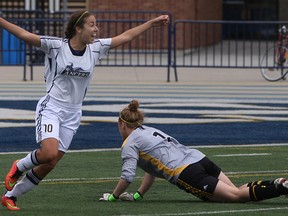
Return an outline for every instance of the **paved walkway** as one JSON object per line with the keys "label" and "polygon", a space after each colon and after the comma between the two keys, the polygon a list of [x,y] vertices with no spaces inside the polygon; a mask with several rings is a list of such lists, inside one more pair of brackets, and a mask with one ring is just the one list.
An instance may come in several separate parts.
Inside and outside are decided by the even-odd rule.
{"label": "paved walkway", "polygon": [[[268,84],[268,82],[261,76],[260,69],[233,69],[211,68],[178,68],[177,71],[178,79],[178,83],[227,83],[255,83]],[[144,83],[167,82],[167,68],[147,67],[96,67],[92,83],[97,83],[102,82],[107,83],[112,82],[120,82],[137,83],[142,82]],[[0,69],[0,82],[19,82],[23,81],[23,67],[19,67],[9,66],[11,67],[1,66]],[[44,66],[34,67],[33,80],[35,82],[43,82],[43,74]],[[174,69],[170,68],[170,79],[171,83],[175,82]],[[30,73],[30,68],[28,66],[26,78],[29,82],[31,78]],[[276,84],[270,83],[270,85],[278,85]]]}

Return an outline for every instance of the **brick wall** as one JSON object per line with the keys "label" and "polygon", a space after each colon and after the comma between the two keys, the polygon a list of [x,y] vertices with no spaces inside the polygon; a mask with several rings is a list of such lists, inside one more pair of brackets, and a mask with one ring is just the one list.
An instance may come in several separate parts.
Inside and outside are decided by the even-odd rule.
{"label": "brick wall", "polygon": [[[222,20],[222,0],[89,0],[88,5],[89,10],[111,11],[115,10],[134,11],[167,11],[172,14],[173,19],[178,20]],[[212,43],[212,34],[217,33],[216,38],[216,42],[221,39],[221,31],[220,27],[215,30],[210,30],[207,32],[208,36],[208,41],[204,41],[200,44],[196,41],[193,47],[204,45],[203,43],[208,43],[210,44],[215,43],[215,36]],[[193,38],[198,38],[199,33],[199,29],[195,29],[193,33]],[[185,38],[191,38],[191,32],[186,32]],[[177,40],[177,47],[182,48],[181,46],[182,42]]]}
{"label": "brick wall", "polygon": [[130,10],[135,11],[139,10],[150,11],[168,11],[172,14],[175,19],[185,19],[192,20],[190,19],[213,20],[222,20],[222,0],[91,0],[87,3],[90,10],[104,10],[108,11],[115,10]]}

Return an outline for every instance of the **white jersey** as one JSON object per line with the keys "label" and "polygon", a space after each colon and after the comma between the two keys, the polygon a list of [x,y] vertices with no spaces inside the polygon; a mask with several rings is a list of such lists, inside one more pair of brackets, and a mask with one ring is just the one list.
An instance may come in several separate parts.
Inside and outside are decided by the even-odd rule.
{"label": "white jersey", "polygon": [[104,56],[107,55],[111,44],[111,38],[95,40],[92,44],[88,44],[83,55],[76,55],[72,53],[67,39],[45,36],[40,36],[41,46],[39,49],[45,52],[45,73],[44,78],[45,78],[47,94],[49,94],[51,98],[69,106],[81,106],[93,73],[94,68],[99,60]]}
{"label": "white jersey", "polygon": [[129,182],[132,182],[136,173],[136,169],[137,165],[146,172],[154,176],[166,179],[172,184],[176,184],[178,178],[182,171],[189,165],[198,162],[206,156],[196,149],[191,149],[179,143],[176,139],[153,127],[148,127],[143,125],[134,130],[126,139],[123,144],[121,149],[122,165],[122,173],[121,178],[125,179]]}

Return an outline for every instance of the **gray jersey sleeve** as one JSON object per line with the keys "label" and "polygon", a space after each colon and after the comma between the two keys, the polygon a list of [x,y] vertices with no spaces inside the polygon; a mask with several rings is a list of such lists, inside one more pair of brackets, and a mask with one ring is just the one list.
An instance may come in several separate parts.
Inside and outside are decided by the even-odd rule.
{"label": "gray jersey sleeve", "polygon": [[121,156],[122,158],[122,171],[121,178],[126,180],[131,183],[131,181],[132,183],[136,174],[137,164],[137,163],[139,159],[139,151],[135,143],[131,142],[128,141],[125,146],[122,150]]}

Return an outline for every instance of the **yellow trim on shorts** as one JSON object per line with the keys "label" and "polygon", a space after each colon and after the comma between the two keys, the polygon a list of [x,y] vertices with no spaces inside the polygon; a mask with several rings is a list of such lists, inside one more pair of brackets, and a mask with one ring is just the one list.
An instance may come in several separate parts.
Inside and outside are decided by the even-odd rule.
{"label": "yellow trim on shorts", "polygon": [[212,198],[213,194],[207,192],[194,187],[188,184],[182,180],[178,178],[177,182],[180,186],[184,187],[186,191],[188,191],[195,196],[201,199],[203,199],[203,197],[210,199]]}

